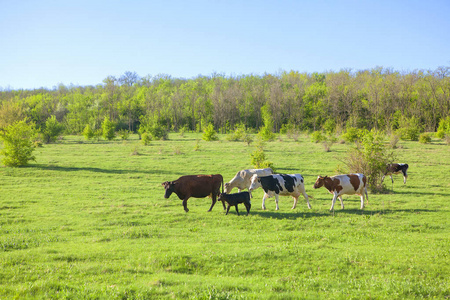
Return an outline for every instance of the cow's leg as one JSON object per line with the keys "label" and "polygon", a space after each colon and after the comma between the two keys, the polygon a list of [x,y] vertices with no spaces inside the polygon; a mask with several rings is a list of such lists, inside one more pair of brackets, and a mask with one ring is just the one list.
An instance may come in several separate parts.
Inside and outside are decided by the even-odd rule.
{"label": "cow's leg", "polygon": [[383,183],[384,179],[386,175],[387,174],[384,174],[381,179],[381,183]]}
{"label": "cow's leg", "polygon": [[332,193],[334,194],[332,201],[332,205],[331,206],[330,211],[333,211],[334,210],[334,206],[336,201],[337,196],[338,198],[337,192]]}
{"label": "cow's leg", "polygon": [[404,180],[404,184],[406,184],[407,177],[407,173],[405,171],[403,174]]}
{"label": "cow's leg", "polygon": [[265,193],[262,200],[262,209],[265,210],[266,209],[265,202],[265,201],[268,197],[269,196]]}
{"label": "cow's leg", "polygon": [[247,215],[248,217],[249,213],[251,207],[251,203],[249,202],[250,203],[245,203],[245,206],[247,211]]}
{"label": "cow's leg", "polygon": [[394,181],[393,183],[393,178],[391,174],[390,177],[393,185]]}
{"label": "cow's leg", "polygon": [[298,195],[297,197],[293,197],[294,201],[292,209],[295,209],[298,201]]}
{"label": "cow's leg", "polygon": [[[207,211],[210,212],[211,212],[213,207],[214,207],[214,206],[216,202],[216,195],[214,194],[212,194],[212,204],[209,210]],[[222,201],[224,208],[225,206],[225,205]]]}
{"label": "cow's leg", "polygon": [[186,213],[190,211],[189,210],[187,207],[187,202],[188,198],[185,198],[182,203],[183,203],[184,209]]}
{"label": "cow's leg", "polygon": [[360,195],[361,199],[361,207],[359,208],[363,209],[364,207],[364,190],[363,193]]}
{"label": "cow's leg", "polygon": [[278,199],[278,194],[275,194],[276,209],[277,210],[279,210]]}
{"label": "cow's leg", "polygon": [[240,215],[238,210],[238,206],[236,203],[235,207],[238,217]]}
{"label": "cow's leg", "polygon": [[341,204],[341,208],[344,209],[344,206],[342,196],[337,197],[339,198]]}
{"label": "cow's leg", "polygon": [[306,200],[308,208],[311,209],[311,204],[310,206],[309,198],[304,189],[302,192],[303,195]]}
{"label": "cow's leg", "polygon": [[226,210],[226,215],[227,215],[230,209],[231,205],[228,204],[228,206]]}

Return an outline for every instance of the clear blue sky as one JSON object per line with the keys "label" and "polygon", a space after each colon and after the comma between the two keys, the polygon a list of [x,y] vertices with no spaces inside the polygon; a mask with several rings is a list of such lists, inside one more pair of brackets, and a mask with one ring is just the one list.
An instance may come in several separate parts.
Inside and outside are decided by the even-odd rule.
{"label": "clear blue sky", "polygon": [[450,0],[406,1],[386,0],[300,1],[247,1],[243,0],[177,1],[144,1],[128,0],[120,1],[0,0],[0,88],[29,89],[42,87],[51,88],[61,83],[65,85],[97,85],[110,75],[119,77],[126,71],[136,72],[139,76],[166,74],[180,78],[192,78],[201,74],[208,76],[215,72],[227,75],[275,74],[280,71],[321,72],[345,69],[362,70],[380,66],[401,71],[420,69],[433,70],[440,66],[450,66]]}

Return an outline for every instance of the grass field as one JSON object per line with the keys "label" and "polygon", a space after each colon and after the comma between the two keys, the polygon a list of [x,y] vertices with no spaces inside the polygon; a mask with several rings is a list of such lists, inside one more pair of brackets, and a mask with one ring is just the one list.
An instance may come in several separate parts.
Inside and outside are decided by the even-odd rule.
{"label": "grass field", "polygon": [[402,176],[395,176],[393,187],[388,177],[385,182],[391,192],[384,194],[369,194],[369,203],[364,211],[359,210],[359,196],[344,196],[345,211],[337,202],[334,213],[329,212],[332,196],[325,189],[313,190],[312,186],[318,175],[334,175],[349,145],[335,144],[328,153],[304,136],[297,142],[286,137],[266,144],[267,155],[279,173],[301,173],[305,178],[307,193],[313,197],[309,211],[302,196],[295,210],[291,210],[292,198],[280,196],[280,210],[276,212],[273,198],[266,203],[268,210],[261,210],[262,189],[255,191],[250,216],[237,216],[234,209],[226,217],[220,203],[208,214],[211,199],[189,199],[189,213],[184,212],[181,201],[174,195],[165,200],[161,183],[188,174],[221,174],[227,182],[241,169],[250,168],[250,154],[255,148],[240,142],[226,142],[223,135],[220,142],[200,142],[201,135],[171,133],[168,141],[153,141],[150,146],[142,146],[135,135],[129,141],[85,142],[82,137],[70,136],[56,144],[45,145],[35,151],[36,162],[25,168],[0,168],[0,299],[57,298],[80,299],[318,299],[380,299],[432,298],[443,299],[450,297],[450,208],[450,148],[438,140],[425,145],[414,142],[400,142],[396,154],[399,161],[410,164],[408,182],[404,186]]}

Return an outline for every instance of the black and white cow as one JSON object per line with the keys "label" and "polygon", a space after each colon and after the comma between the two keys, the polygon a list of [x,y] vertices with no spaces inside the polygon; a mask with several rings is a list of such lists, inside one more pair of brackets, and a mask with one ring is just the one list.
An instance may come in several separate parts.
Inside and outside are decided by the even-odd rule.
{"label": "black and white cow", "polygon": [[401,164],[395,163],[393,164],[388,164],[382,178],[381,182],[383,182],[386,175],[389,175],[393,185],[393,179],[392,174],[397,174],[402,173],[403,175],[404,180],[404,184],[406,184],[407,176],[408,164],[400,163]]}
{"label": "black and white cow", "polygon": [[292,196],[294,199],[294,203],[292,209],[296,207],[298,201],[298,197],[302,194],[306,200],[308,208],[311,209],[311,206],[308,199],[308,195],[306,193],[304,183],[304,178],[299,174],[275,174],[267,176],[259,177],[256,174],[251,177],[251,184],[249,190],[250,192],[260,187],[262,187],[265,192],[262,201],[262,210],[266,209],[265,204],[265,199],[275,196],[276,206],[276,210],[279,210],[278,199],[278,195],[287,196]]}

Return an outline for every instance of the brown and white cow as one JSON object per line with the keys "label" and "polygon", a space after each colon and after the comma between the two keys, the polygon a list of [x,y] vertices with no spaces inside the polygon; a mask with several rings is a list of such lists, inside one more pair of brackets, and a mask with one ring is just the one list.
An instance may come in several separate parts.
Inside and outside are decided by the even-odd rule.
{"label": "brown and white cow", "polygon": [[[273,170],[270,168],[266,168],[264,169],[248,169],[239,171],[228,183],[225,183],[224,188],[224,192],[228,194],[229,193],[231,192],[233,188],[237,187],[238,188],[238,192],[240,192],[245,189],[249,189],[249,188],[251,184],[251,180],[252,176],[256,174],[259,177],[267,176],[273,174]],[[250,195],[251,197],[251,192]]]}
{"label": "brown and white cow", "polygon": [[324,176],[326,177],[319,176],[316,181],[313,187],[316,189],[324,186],[328,191],[334,195],[331,206],[330,211],[334,209],[336,198],[339,198],[341,205],[342,209],[344,209],[344,203],[343,205],[342,195],[345,194],[351,195],[356,194],[361,197],[361,209],[365,208],[364,207],[364,193],[368,202],[367,187],[367,177],[363,174],[357,173],[355,174],[342,175],[330,176],[332,177]]}
{"label": "brown and white cow", "polygon": [[384,173],[383,174],[381,181],[382,182],[383,182],[386,175],[389,175],[393,185],[393,179],[392,175],[402,173],[403,175],[404,180],[404,184],[406,184],[407,177],[408,164],[398,163],[394,163],[392,164],[388,164]]}
{"label": "brown and white cow", "polygon": [[[182,176],[174,181],[167,181],[161,184],[165,187],[165,193],[164,198],[169,198],[172,193],[175,193],[183,202],[184,209],[187,213],[189,210],[187,207],[187,201],[190,197],[199,198],[203,198],[211,195],[212,201],[212,205],[208,211],[211,211],[216,202],[217,197],[220,192],[220,188],[222,185],[222,192],[223,190],[223,177],[219,174],[214,175],[190,175]],[[223,202],[223,206],[225,210],[225,205]]]}

